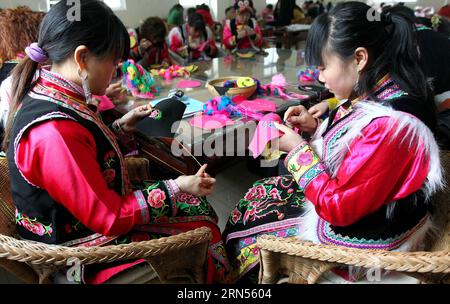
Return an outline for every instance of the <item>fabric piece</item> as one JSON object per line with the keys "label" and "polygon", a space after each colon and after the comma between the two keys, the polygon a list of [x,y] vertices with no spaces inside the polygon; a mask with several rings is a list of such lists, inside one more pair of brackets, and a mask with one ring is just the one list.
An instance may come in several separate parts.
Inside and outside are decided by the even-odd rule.
{"label": "fabric piece", "polygon": [[218,114],[210,116],[209,115],[205,115],[201,114],[203,115],[197,115],[189,121],[190,124],[195,127],[201,128],[207,130],[213,130],[222,128],[229,125],[233,125],[234,121],[227,117],[227,115]]}
{"label": "fabric piece", "polygon": [[253,138],[249,146],[249,149],[252,153],[254,158],[256,158],[262,154],[267,144],[274,139],[281,137],[284,133],[280,131],[274,126],[274,122],[282,124],[281,118],[276,114],[271,113],[263,117],[259,123],[257,127]]}
{"label": "fabric piece", "polygon": [[247,109],[252,111],[271,112],[275,112],[277,107],[275,103],[272,101],[264,99],[255,99],[253,100],[243,100],[239,101],[236,103],[240,108]]}
{"label": "fabric piece", "polygon": [[99,105],[98,106],[98,111],[103,112],[109,110],[116,108],[115,107],[114,103],[105,95],[103,96],[98,96],[94,95],[93,97],[99,99],[100,101]]}
{"label": "fabric piece", "polygon": [[202,84],[202,82],[201,81],[189,80],[182,80],[177,84],[177,88],[183,89],[188,88],[196,88],[201,86]]}

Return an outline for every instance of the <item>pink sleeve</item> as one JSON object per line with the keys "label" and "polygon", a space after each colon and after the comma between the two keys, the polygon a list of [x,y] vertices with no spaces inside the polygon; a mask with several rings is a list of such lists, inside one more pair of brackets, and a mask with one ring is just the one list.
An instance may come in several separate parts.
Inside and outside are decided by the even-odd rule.
{"label": "pink sleeve", "polygon": [[229,25],[229,21],[227,21],[224,28],[223,37],[223,42],[226,48],[229,49],[233,49],[235,46],[236,42],[236,38],[232,33]]}
{"label": "pink sleeve", "polygon": [[[331,177],[324,164],[308,145],[299,146],[287,156],[286,163],[288,168],[307,197],[313,204],[319,216],[335,226],[348,226],[379,209],[382,205],[408,196],[422,188],[428,173],[429,158],[424,155],[424,149],[420,149],[417,155],[408,146],[409,141],[402,142],[404,132],[392,140],[393,131],[387,127],[387,118],[381,118],[374,121],[362,131],[362,136],[351,143],[349,151],[338,170],[336,177]],[[402,157],[393,157],[395,155]]]}
{"label": "pink sleeve", "polygon": [[170,49],[174,52],[178,52],[179,48],[180,48],[183,46],[183,42],[181,34],[178,28],[174,28],[170,31],[169,35],[168,40],[169,38],[169,45]]}
{"label": "pink sleeve", "polygon": [[61,204],[88,228],[95,232],[108,236],[126,233],[134,226],[148,223],[150,219],[150,210],[147,199],[140,190],[122,197],[108,187],[96,158],[96,144],[92,135],[86,129],[76,122],[68,120],[52,120],[33,127],[29,132],[22,137],[16,153],[16,163],[23,176],[31,183],[47,191],[52,198]]}
{"label": "pink sleeve", "polygon": [[262,46],[264,41],[263,38],[262,32],[260,26],[257,24],[256,23],[255,30],[256,36],[255,40],[255,44],[259,47],[261,47]]}

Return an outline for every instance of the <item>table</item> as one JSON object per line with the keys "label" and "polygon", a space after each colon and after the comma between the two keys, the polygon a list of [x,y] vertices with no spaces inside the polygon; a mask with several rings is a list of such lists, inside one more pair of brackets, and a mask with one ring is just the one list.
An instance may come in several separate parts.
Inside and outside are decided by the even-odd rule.
{"label": "table", "polygon": [[[236,119],[234,125],[213,131],[208,131],[190,126],[188,122],[190,118],[182,120],[178,129],[176,137],[177,142],[171,139],[151,138],[139,133],[136,134],[140,149],[145,157],[169,170],[179,174],[195,174],[200,167],[191,154],[201,163],[208,163],[208,172],[213,175],[218,173],[232,161],[248,155],[247,148],[257,123],[250,118],[242,117]],[[203,86],[195,89],[186,89],[185,94],[195,99],[205,102],[213,97],[205,86],[207,81],[216,78],[230,76],[248,76],[255,77],[263,83],[269,83],[274,75],[281,73],[285,76],[289,84],[288,90],[297,93],[301,93],[297,87],[297,71],[304,65],[302,51],[295,51],[271,48],[266,50],[267,56],[258,55],[251,59],[245,59],[228,56],[221,58],[216,58],[208,62],[195,63],[200,67],[190,78],[202,81]],[[304,92],[310,96],[304,100],[284,101],[278,98],[270,97],[266,98],[274,101],[277,105],[277,114],[285,111],[289,105],[294,105],[311,102],[312,94]],[[122,115],[137,106],[148,103],[148,100],[131,100],[125,105],[119,106],[115,109]],[[176,86],[182,78],[176,78],[169,82],[161,81],[162,90],[161,97],[167,96],[168,91]],[[179,147],[178,142],[182,143],[184,148]]]}

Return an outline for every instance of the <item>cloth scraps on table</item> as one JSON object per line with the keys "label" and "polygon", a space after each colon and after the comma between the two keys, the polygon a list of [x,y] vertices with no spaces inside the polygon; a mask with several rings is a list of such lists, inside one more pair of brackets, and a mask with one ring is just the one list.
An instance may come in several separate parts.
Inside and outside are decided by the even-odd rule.
{"label": "cloth scraps on table", "polygon": [[191,80],[182,80],[175,86],[180,89],[193,88],[201,87],[202,83],[201,81]]}
{"label": "cloth scraps on table", "polygon": [[174,78],[181,77],[188,77],[199,68],[197,67],[199,66],[193,65],[185,67],[176,65],[172,65],[167,68],[157,69],[153,69],[150,71],[153,76],[159,76],[163,77],[166,81],[170,81]]}
{"label": "cloth scraps on table", "polygon": [[236,99],[238,100],[233,99],[233,100],[239,108],[243,109],[247,109],[252,111],[261,112],[275,112],[277,107],[275,103],[272,101],[264,99],[255,99],[251,100],[243,99]]}
{"label": "cloth scraps on table", "polygon": [[233,125],[234,123],[235,122],[226,115],[222,114],[218,114],[211,116],[203,114],[199,114],[201,115],[195,115],[189,122],[190,125],[206,130],[213,130],[222,128],[226,126]]}

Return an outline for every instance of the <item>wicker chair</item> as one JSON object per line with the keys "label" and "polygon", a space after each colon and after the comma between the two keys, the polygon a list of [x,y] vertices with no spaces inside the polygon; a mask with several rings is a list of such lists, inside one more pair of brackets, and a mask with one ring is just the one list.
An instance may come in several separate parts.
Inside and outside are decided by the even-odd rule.
{"label": "wicker chair", "polygon": [[[330,245],[315,244],[293,238],[282,239],[271,236],[261,236],[257,241],[260,248],[260,258],[261,264],[259,282],[265,284],[286,282],[294,284],[315,284],[322,278],[325,273],[338,266],[350,266],[366,268],[377,268],[403,274],[417,279],[423,283],[450,283],[450,269],[450,187],[447,188],[436,196],[434,202],[436,212],[434,212],[434,221],[440,229],[440,234],[426,240],[428,251],[418,252],[394,252],[356,249],[346,248]],[[441,155],[442,163],[446,172],[447,181],[450,181],[450,151],[446,151]]]}
{"label": "wicker chair", "polygon": [[[71,259],[76,258],[84,265],[141,259],[148,261],[147,267],[139,269],[123,276],[118,275],[112,282],[119,283],[201,283],[205,281],[206,260],[208,248],[212,237],[210,229],[205,227],[173,236],[153,240],[121,245],[85,248],[81,247],[73,248],[20,240],[16,238],[14,215],[15,208],[11,197],[9,172],[5,158],[0,158],[0,266],[26,283],[50,283],[50,276],[57,271],[71,265]],[[135,159],[132,163],[141,163]]]}

